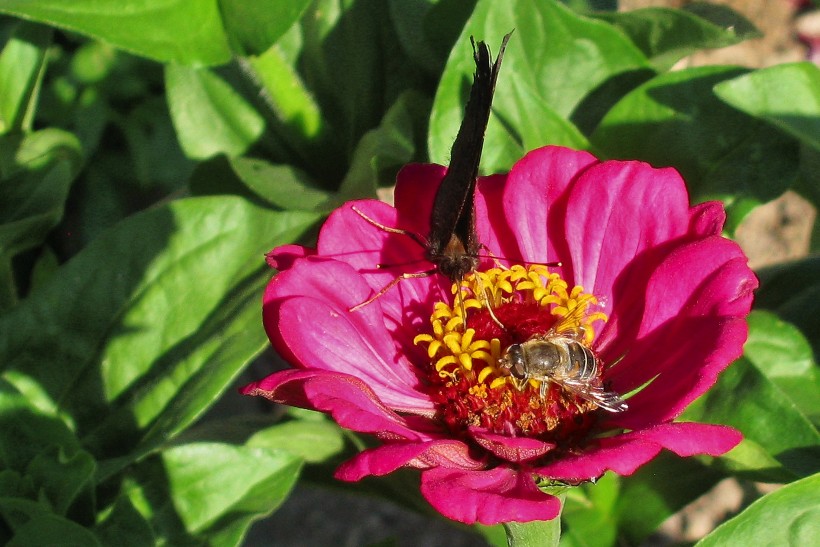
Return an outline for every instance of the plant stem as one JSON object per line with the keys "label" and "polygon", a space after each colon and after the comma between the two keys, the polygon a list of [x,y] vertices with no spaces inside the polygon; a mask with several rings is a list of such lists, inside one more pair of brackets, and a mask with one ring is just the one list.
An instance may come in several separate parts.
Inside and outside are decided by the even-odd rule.
{"label": "plant stem", "polygon": [[[510,522],[503,525],[507,535],[507,543],[509,547],[553,547],[558,546],[561,533],[561,521],[560,514],[550,521],[533,521],[525,523]],[[556,496],[560,499],[562,509],[565,501],[565,492]]]}

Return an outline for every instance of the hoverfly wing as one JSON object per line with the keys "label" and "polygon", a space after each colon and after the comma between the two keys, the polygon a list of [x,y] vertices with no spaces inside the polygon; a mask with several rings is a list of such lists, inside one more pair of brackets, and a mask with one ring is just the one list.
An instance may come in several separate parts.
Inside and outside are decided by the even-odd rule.
{"label": "hoverfly wing", "polygon": [[627,403],[616,393],[604,390],[601,386],[584,386],[584,389],[574,390],[574,393],[587,400],[610,412],[616,413],[626,410],[628,407]]}
{"label": "hoverfly wing", "polygon": [[[511,33],[504,37],[495,62],[491,62],[489,47],[482,41],[477,43],[472,39],[476,69],[464,117],[451,150],[451,162],[435,196],[431,215],[427,254],[429,259],[436,264],[439,270],[453,280],[460,279],[474,268],[474,260],[479,249],[475,228],[474,207],[474,194],[486,128],[490,115],[494,91],[501,63]],[[473,264],[471,268],[459,266],[459,264]],[[473,260],[462,260],[465,255]]]}

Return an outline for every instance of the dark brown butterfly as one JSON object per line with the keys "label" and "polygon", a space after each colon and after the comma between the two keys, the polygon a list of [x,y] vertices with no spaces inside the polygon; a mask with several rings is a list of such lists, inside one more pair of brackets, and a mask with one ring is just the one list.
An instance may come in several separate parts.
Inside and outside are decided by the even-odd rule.
{"label": "dark brown butterfly", "polygon": [[451,151],[451,162],[436,194],[431,216],[426,257],[437,266],[438,271],[456,283],[477,267],[479,246],[475,229],[474,194],[487,124],[489,119],[495,86],[504,52],[511,33],[504,37],[495,62],[491,64],[491,57],[488,46],[482,41],[477,44],[472,40],[476,70],[464,117]]}
{"label": "dark brown butterfly", "polygon": [[403,279],[428,276],[438,271],[456,283],[477,267],[480,244],[476,236],[474,206],[474,195],[487,124],[489,119],[494,91],[504,52],[511,33],[504,36],[497,58],[493,63],[489,48],[483,40],[476,43],[471,36],[476,68],[464,116],[451,151],[451,162],[435,196],[430,219],[430,231],[426,239],[414,233],[381,225],[354,208],[357,213],[370,223],[389,232],[409,235],[426,249],[425,257],[437,267],[433,270],[404,274],[383,288],[371,298],[353,307],[352,311],[372,302]]}

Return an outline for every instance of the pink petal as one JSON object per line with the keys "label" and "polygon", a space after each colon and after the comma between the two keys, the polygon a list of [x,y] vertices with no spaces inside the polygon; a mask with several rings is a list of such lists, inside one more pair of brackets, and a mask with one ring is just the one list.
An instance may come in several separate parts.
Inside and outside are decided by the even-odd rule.
{"label": "pink petal", "polygon": [[478,178],[475,199],[475,212],[477,239],[490,251],[481,254],[490,254],[494,257],[516,261],[521,260],[520,253],[515,236],[509,227],[505,213],[500,205],[503,201],[504,192],[507,185],[507,175],[494,175]]}
{"label": "pink petal", "polygon": [[655,457],[661,451],[661,446],[643,439],[631,437],[627,434],[619,436],[600,439],[595,447],[582,454],[565,456],[547,465],[538,467],[533,471],[548,478],[573,482],[595,479],[610,469],[619,475],[626,476],[631,474],[638,468]]}
{"label": "pink petal", "polygon": [[329,413],[339,425],[358,432],[375,434],[383,438],[400,438],[418,441],[429,439],[429,434],[407,426],[408,422],[383,404],[369,386],[357,378],[348,375],[318,370],[298,370],[291,369],[277,372],[261,380],[245,386],[241,391],[243,395],[261,396],[278,403]]}
{"label": "pink petal", "polygon": [[728,426],[687,422],[678,422],[659,425],[639,433],[643,438],[657,443],[681,457],[686,457],[703,454],[716,457],[726,453],[739,444],[743,438],[740,432]]}
{"label": "pink petal", "polygon": [[[424,258],[425,249],[409,235],[389,232],[372,224],[353,211],[354,207],[371,219],[385,226],[406,229],[397,218],[397,210],[383,203],[371,199],[346,204],[332,213],[321,230],[317,249],[322,256],[331,257],[349,264],[360,273],[370,288],[358,301],[350,302],[349,307],[360,304],[398,280],[402,275],[434,270],[434,266]],[[429,314],[433,300],[449,296],[450,281],[443,276],[435,274],[423,277],[399,280],[398,284],[387,290],[373,303],[358,309],[356,313],[360,313],[369,308],[380,308],[388,331],[397,343],[397,349],[410,356],[421,357],[424,353],[412,344],[412,340],[422,327],[429,324]]]}
{"label": "pink petal", "polygon": [[439,186],[446,173],[447,167],[435,164],[408,164],[402,168],[398,174],[394,194],[394,199],[397,211],[397,227],[413,231],[426,238],[430,229],[430,220],[434,199]]}
{"label": "pink petal", "polygon": [[[588,168],[572,188],[566,211],[565,235],[570,257],[560,257],[565,263],[564,271],[572,280],[605,301],[611,301],[616,279],[634,259],[645,251],[686,233],[689,226],[689,208],[687,191],[679,174],[673,168],[655,169],[645,163],[636,161],[608,161]],[[564,234],[556,233],[552,237],[563,238]],[[642,280],[632,278],[632,284]]]}
{"label": "pink petal", "polygon": [[492,525],[508,522],[527,522],[535,520],[550,520],[559,515],[560,503],[558,499],[540,491],[529,474],[502,467],[484,471],[469,471],[448,469],[439,467],[421,472],[421,492],[431,505],[448,518],[468,524],[480,523],[486,525]]}
{"label": "pink petal", "polygon": [[599,161],[589,153],[556,146],[548,146],[531,151],[514,165],[508,176],[504,194],[503,207],[510,231],[517,238],[520,251],[516,254],[526,261],[541,263],[565,259],[563,217],[565,194],[580,173]]}
{"label": "pink petal", "polygon": [[484,467],[484,462],[472,458],[469,453],[469,447],[462,442],[450,439],[438,439],[422,442],[393,443],[363,451],[353,458],[343,463],[335,473],[336,478],[347,481],[357,481],[369,475],[381,476],[389,473],[401,467],[411,467],[423,469],[427,469],[440,466],[448,468],[467,469],[480,469]]}
{"label": "pink petal", "polygon": [[703,237],[721,234],[726,218],[725,210],[721,202],[713,201],[711,202],[706,202],[696,205],[690,209],[690,233],[700,237]]}
{"label": "pink petal", "polygon": [[543,442],[533,438],[523,437],[511,437],[495,434],[481,428],[471,427],[468,432],[478,444],[496,456],[504,460],[515,463],[522,463],[542,456],[554,448],[555,444]]}
{"label": "pink petal", "polygon": [[266,261],[271,268],[282,271],[290,268],[297,259],[315,255],[316,251],[299,245],[284,245],[274,249],[266,254]]}
{"label": "pink petal", "polygon": [[[397,224],[397,210],[382,202],[374,200],[361,200],[345,204],[330,215],[320,231],[317,248],[320,255],[346,262],[366,277],[369,285],[378,290],[406,271],[425,271],[432,265],[424,259],[424,247],[407,234],[389,232],[373,224],[354,211],[354,208],[374,221],[391,228],[410,230]],[[419,233],[418,236],[426,237],[426,233]]]}
{"label": "pink petal", "polygon": [[648,429],[600,439],[582,454],[564,456],[552,463],[535,469],[537,473],[557,480],[578,481],[593,479],[600,476],[609,469],[620,475],[627,476],[652,459],[665,447],[681,456],[689,456],[697,454],[707,454],[715,456],[725,453],[740,442],[741,437],[738,432],[728,427],[693,423],[667,423]]}
{"label": "pink petal", "polygon": [[718,373],[741,354],[747,331],[745,320],[752,302],[752,292],[757,285],[756,279],[746,264],[746,258],[735,243],[719,237],[713,237],[675,249],[653,274],[647,286],[647,299],[636,342],[627,352],[624,360],[606,373],[618,393],[628,392],[653,379],[652,383],[629,400],[629,410],[612,418],[616,424],[632,429],[638,429],[675,418],[693,400],[708,389],[716,380]]}
{"label": "pink petal", "polygon": [[298,366],[334,371],[353,375],[368,384],[384,403],[395,409],[430,415],[433,411],[433,406],[427,395],[417,389],[419,382],[414,365],[397,348],[381,314],[379,301],[351,313],[348,308],[367,296],[369,290],[361,277],[346,264],[330,260],[306,259],[299,262],[273,279],[266,292],[263,310],[263,321],[269,337],[282,355]]}

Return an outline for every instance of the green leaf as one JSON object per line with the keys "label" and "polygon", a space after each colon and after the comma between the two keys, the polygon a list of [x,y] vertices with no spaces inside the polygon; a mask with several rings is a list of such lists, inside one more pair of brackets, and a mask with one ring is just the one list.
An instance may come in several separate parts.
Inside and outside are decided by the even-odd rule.
{"label": "green leaf", "polygon": [[[124,115],[116,118],[116,126],[121,132],[127,144],[128,159],[133,165],[133,185],[143,192],[169,192],[178,190],[195,165],[187,159],[179,145],[169,114],[167,102],[160,95],[146,98]],[[122,179],[122,174],[115,171],[116,180]]]}
{"label": "green leaf", "polygon": [[520,145],[522,152],[528,151],[542,146],[546,143],[557,144],[577,149],[584,149],[589,148],[590,144],[578,128],[571,122],[561,116],[545,103],[538,90],[527,86],[526,82],[516,83],[511,91],[512,100],[507,103],[507,113],[497,113],[499,121]]}
{"label": "green leaf", "polygon": [[149,523],[136,509],[128,497],[119,496],[110,511],[106,514],[103,520],[94,526],[93,530],[102,545],[115,545],[123,547],[143,547],[147,545],[155,545],[155,538]]}
{"label": "green leaf", "polygon": [[758,70],[716,85],[714,89],[716,95],[730,105],[752,116],[762,119],[816,149],[820,149],[820,67],[809,62],[783,64]]}
{"label": "green leaf", "polygon": [[294,420],[260,430],[246,442],[246,446],[282,450],[300,458],[309,463],[320,463],[338,454],[343,450],[345,442],[344,433],[336,424],[326,420],[318,421]]}
{"label": "green leaf", "polygon": [[240,55],[257,55],[263,53],[285,33],[299,18],[310,3],[310,0],[269,0],[265,2],[260,2],[253,0],[219,0],[219,6],[233,51]]}
{"label": "green leaf", "polygon": [[78,547],[103,547],[94,534],[84,527],[70,520],[54,515],[44,515],[32,519],[22,526],[15,530],[14,538],[5,545],[9,547],[29,547],[35,545],[56,545]]}
{"label": "green leaf", "polygon": [[[801,147],[800,168],[797,187],[796,185],[795,189],[798,193],[808,200],[817,208],[820,206],[820,150],[804,144]],[[820,223],[815,222],[811,236],[810,247],[809,249],[810,253],[815,254],[820,250]]]}
{"label": "green leaf", "polygon": [[284,140],[298,149],[304,149],[309,144],[317,141],[325,129],[324,119],[314,97],[300,76],[294,63],[287,59],[279,46],[274,46],[259,56],[240,61],[240,65],[252,81],[256,82],[260,89],[260,94],[267,102],[279,123],[274,129]]}
{"label": "green leaf", "polygon": [[294,167],[287,165],[274,165],[260,159],[239,157],[230,159],[230,164],[235,174],[248,188],[254,195],[279,208],[283,209],[307,211],[323,211],[330,210],[332,203],[332,194],[317,188],[307,175]]}
{"label": "green leaf", "polygon": [[735,78],[749,71],[741,68],[708,66],[682,70],[658,76],[628,94],[605,115],[590,140],[608,157],[645,160],[657,167],[673,166],[682,173],[695,203],[711,199],[722,199],[728,205],[731,231],[742,217],[733,207],[739,207],[745,212],[750,209],[749,202],[762,203],[777,197],[796,182],[800,150],[796,142],[773,127],[729,107],[714,95],[712,88],[721,82]]}
{"label": "green leaf", "polygon": [[26,468],[25,474],[31,477],[37,486],[40,499],[47,499],[52,510],[57,514],[65,517],[70,506],[84,490],[91,490],[94,485],[94,474],[96,470],[96,464],[93,458],[87,451],[77,450],[70,455],[63,449],[55,446],[35,456]]}
{"label": "green leaf", "polygon": [[[10,533],[24,526],[33,519],[53,516],[53,514],[45,504],[21,497],[17,497],[8,484],[11,473],[4,471],[1,476],[4,480],[4,490],[9,493],[0,497],[0,513],[4,526],[0,530],[0,537],[6,546],[11,535]],[[33,498],[34,487],[29,483],[18,490],[30,490],[23,494]]]}
{"label": "green leaf", "polygon": [[[530,147],[549,144],[584,145],[585,141],[575,127],[567,120],[588,94],[615,76],[648,67],[645,57],[619,32],[609,25],[579,16],[555,1],[536,1],[520,0],[509,2],[480,1],[453,49],[435,98],[428,142],[430,157],[438,163],[448,163],[450,150],[463,116],[463,108],[475,68],[469,37],[484,41],[496,52],[503,35],[515,29],[506,51],[496,88],[492,117],[487,130],[482,164],[484,173],[508,170]],[[537,125],[542,119],[546,120],[544,128]]]}
{"label": "green leaf", "polygon": [[820,533],[820,473],[785,486],[756,501],[741,513],[720,526],[707,536],[697,543],[697,547],[736,545],[763,545],[802,546],[815,545]]}
{"label": "green leaf", "polygon": [[[349,167],[349,160],[363,135],[380,124],[385,112],[409,88],[424,86],[421,70],[404,55],[395,30],[391,24],[389,3],[381,0],[317,0],[294,28],[275,45],[279,53],[288,64],[298,67],[299,80],[288,78],[284,81],[297,81],[296,94],[302,96],[301,83],[309,90],[322,115],[321,134],[309,140],[310,154],[297,165],[318,181],[327,182],[327,187],[333,190]],[[276,158],[279,163],[287,162],[286,158]],[[321,162],[310,159],[321,156]],[[297,96],[296,101],[303,102],[302,98]]]}
{"label": "green leaf", "polygon": [[60,413],[58,405],[49,395],[46,389],[27,375],[14,371],[5,370],[2,374],[2,380],[0,380],[0,389],[6,390],[10,393],[15,394],[19,393],[25,399],[27,406],[38,413],[43,415],[60,418],[69,429],[73,430],[75,426],[70,417]]}
{"label": "green leaf", "polygon": [[565,507],[562,512],[563,526],[561,541],[561,547],[608,547],[615,545],[617,528],[616,510],[616,503],[619,498],[619,478],[610,472],[594,484],[586,484],[577,488],[570,489],[567,495]]}
{"label": "green leaf", "polygon": [[52,32],[49,28],[39,25],[21,22],[17,26],[0,54],[0,135],[13,131],[27,131],[31,129],[34,111],[45,66],[46,52],[51,40]]}
{"label": "green leaf", "polygon": [[594,10],[599,11],[616,11],[618,8],[618,0],[562,0],[560,1],[575,10],[584,13]]}
{"label": "green leaf", "polygon": [[48,412],[44,412],[33,403],[13,385],[4,380],[0,380],[0,464],[0,468],[14,470],[23,473],[36,457],[58,447],[66,454],[75,455],[80,449],[80,444],[76,436],[61,419]]}
{"label": "green leaf", "polygon": [[8,136],[0,138],[0,183],[4,199],[0,203],[0,257],[7,259],[22,251],[40,245],[48,233],[62,218],[64,205],[70,186],[80,167],[82,155],[79,143],[73,135],[57,129],[47,129],[23,136]]}
{"label": "green leaf", "polygon": [[319,218],[311,213],[279,213],[254,206],[237,197],[181,199],[127,219],[91,244],[60,269],[60,273],[0,321],[0,360],[6,368],[35,379],[75,422],[80,435],[97,459],[125,455],[151,426],[159,438],[172,435],[206,409],[246,363],[265,346],[266,340],[258,318],[259,295],[269,275],[262,256],[274,246],[295,240]]}
{"label": "green leaf", "polygon": [[0,11],[13,15],[88,35],[110,43],[122,49],[162,62],[176,62],[186,64],[221,64],[230,60],[231,54],[217,3],[213,0],[120,0],[116,2],[101,2],[97,0],[40,0],[33,2],[26,0],[0,0]]}
{"label": "green leaf", "polygon": [[387,113],[378,127],[365,134],[358,144],[354,153],[351,166],[340,186],[337,200],[341,201],[374,196],[377,186],[394,184],[396,174],[403,165],[410,162],[416,154],[415,131],[415,122],[430,110],[427,99],[413,92],[408,92],[400,97]]}
{"label": "green leaf", "polygon": [[[436,17],[436,10],[449,2],[444,1],[424,0],[389,0],[390,16],[404,53],[417,64],[425,69],[429,74],[437,76],[442,70],[452,44],[447,45],[446,52],[441,54],[436,48],[425,28],[430,22],[430,17]],[[442,17],[437,17],[438,21],[444,24],[451,23],[455,26],[459,24],[449,13]],[[460,2],[460,7],[469,7],[470,2]],[[456,37],[461,28],[459,25],[451,37]]]}
{"label": "green leaf", "polygon": [[265,128],[265,120],[241,95],[215,73],[205,69],[197,69],[169,64],[165,69],[167,97],[173,122],[182,148],[190,158],[203,159],[219,154],[234,156],[242,155],[259,139]]}
{"label": "green leaf", "polygon": [[681,458],[667,452],[663,452],[654,459],[642,467],[633,475],[622,479],[620,495],[617,500],[616,517],[619,537],[626,539],[626,544],[639,545],[667,519],[685,506],[710,490],[724,475],[692,458]]}
{"label": "green leaf", "polygon": [[106,43],[93,41],[90,41],[79,46],[71,59],[71,73],[81,84],[94,84],[102,82],[116,67],[118,55],[116,49]]}
{"label": "green leaf", "polygon": [[817,396],[820,391],[820,379],[811,346],[796,327],[780,319],[773,313],[762,311],[754,311],[748,316],[749,328],[749,336],[744,349],[745,355],[759,370],[792,400],[802,413],[809,417],[815,424],[820,423],[820,400]]}
{"label": "green leaf", "polygon": [[[178,369],[191,371],[184,381],[170,379],[170,383],[177,386],[172,399],[166,403],[171,390],[154,387],[139,389],[134,396],[134,406],[138,415],[153,416],[155,405],[166,404],[142,439],[140,449],[145,452],[177,435],[199,418],[224,391],[233,385],[237,376],[269,343],[259,323],[259,295],[263,294],[269,277],[265,268],[261,276],[256,272],[237,286],[205,321],[195,336],[191,337],[173,350],[172,354],[178,361]],[[112,436],[121,423],[116,417],[102,427],[96,436],[104,436],[107,427],[112,426]]]}
{"label": "green leaf", "polygon": [[[44,412],[11,384],[0,380],[0,467],[22,480],[13,489],[6,474],[2,496],[21,498],[27,497],[42,504],[50,512],[65,516],[80,495],[91,491],[94,483],[95,462],[89,453],[81,449],[78,440],[63,421],[49,412]],[[36,516],[25,510],[27,517],[20,515],[12,517],[11,527],[15,527]],[[6,507],[3,512],[14,510]]]}
{"label": "green leaf", "polygon": [[[736,473],[746,475],[755,480],[782,482],[811,474],[820,466],[820,434],[810,421],[795,405],[788,395],[774,382],[761,373],[747,357],[742,357],[722,373],[716,385],[689,407],[681,417],[686,420],[729,425],[741,431],[745,437],[743,443],[719,460]],[[761,452],[762,457],[750,461],[749,456]],[[777,468],[770,467],[773,460],[777,462]],[[742,457],[736,458],[738,452]]]}
{"label": "green leaf", "polygon": [[[436,67],[434,74],[440,75],[466,23],[475,9],[476,0],[437,0],[423,16],[422,23],[424,31],[424,36],[435,52],[433,58],[429,62],[434,62]],[[405,34],[399,30],[401,37]],[[403,3],[402,0],[397,0],[397,3]],[[424,66],[428,66],[425,62]]]}
{"label": "green leaf", "polygon": [[816,312],[816,305],[820,296],[820,257],[814,256],[799,261],[767,267],[758,272],[761,283],[755,302],[756,307],[773,311],[780,317],[798,327],[804,336],[812,343],[815,355],[820,355],[820,318]]}
{"label": "green leaf", "polygon": [[[750,22],[727,7],[712,5],[708,11],[696,9],[690,4],[683,10],[664,8],[649,8],[617,13],[596,13],[594,16],[610,23],[625,33],[650,61],[654,68],[660,72],[670,69],[675,62],[701,49],[725,47],[736,44],[746,39],[760,37],[760,33]],[[719,17],[715,10],[721,10],[723,17]]]}
{"label": "green leaf", "polygon": [[275,510],[286,498],[296,481],[301,465],[300,459],[285,452],[266,449],[213,443],[192,443],[163,451],[160,468],[155,461],[147,461],[138,468],[136,477],[140,482],[132,485],[127,492],[136,506],[148,511],[155,531],[170,544],[181,544],[183,538],[207,538],[209,543],[219,545],[238,544],[252,521]]}

